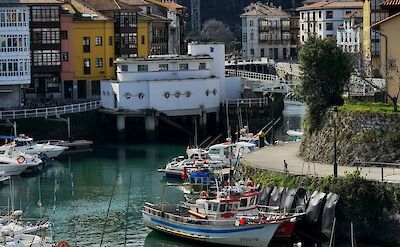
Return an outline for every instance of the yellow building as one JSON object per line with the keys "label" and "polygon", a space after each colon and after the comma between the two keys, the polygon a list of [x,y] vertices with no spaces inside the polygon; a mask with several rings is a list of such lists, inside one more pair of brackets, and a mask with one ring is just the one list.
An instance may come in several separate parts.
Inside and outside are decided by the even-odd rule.
{"label": "yellow building", "polygon": [[62,79],[64,96],[65,100],[87,99],[100,97],[100,80],[115,78],[115,68],[114,64],[115,56],[114,24],[113,20],[103,15],[87,5],[81,0],[67,0],[62,7],[62,19],[60,36],[61,40]]}
{"label": "yellow building", "polygon": [[382,0],[363,0],[363,47],[364,61],[365,67],[368,73],[373,76],[377,76],[379,74],[381,50],[380,49],[381,44],[381,39],[380,34],[371,30],[371,26],[380,21],[388,17],[388,11],[381,8],[381,4]]}
{"label": "yellow building", "polygon": [[138,45],[138,57],[145,57],[149,56],[150,52],[150,47],[149,32],[151,24],[151,19],[146,16],[146,15],[138,13],[138,27],[137,31]]}
{"label": "yellow building", "polygon": [[381,61],[381,70],[382,74],[386,77],[386,81],[389,94],[393,97],[399,96],[400,88],[400,51],[399,47],[400,35],[400,12],[399,12],[373,25],[372,28],[379,31],[382,35],[386,37],[387,42],[381,42],[381,50],[386,52],[382,52]]}

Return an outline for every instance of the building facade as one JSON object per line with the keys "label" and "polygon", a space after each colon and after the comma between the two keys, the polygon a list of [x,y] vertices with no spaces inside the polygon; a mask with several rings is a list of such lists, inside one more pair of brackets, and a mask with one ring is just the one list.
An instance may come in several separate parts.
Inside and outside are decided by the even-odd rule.
{"label": "building facade", "polygon": [[122,112],[144,112],[151,109],[161,112],[170,116],[201,115],[205,113],[218,112],[221,102],[223,102],[228,98],[236,98],[240,97],[240,78],[226,78],[224,66],[224,45],[218,44],[194,44],[189,46],[189,55],[174,55],[152,56],[147,58],[119,59],[116,60],[117,72],[117,81],[102,81],[101,86],[102,96],[101,94],[102,105],[107,109]]}
{"label": "building facade", "polygon": [[114,69],[115,52],[114,41],[114,24],[112,20],[85,4],[80,0],[69,0],[69,3],[63,5],[62,20],[63,20],[61,34],[62,32],[62,69],[63,67],[62,75],[64,98],[65,100],[93,99],[100,98],[100,80],[110,79],[115,76]]}
{"label": "building facade", "polygon": [[0,109],[20,107],[23,102],[22,87],[30,84],[31,75],[30,54],[30,38],[29,27],[30,11],[28,7],[15,3],[8,3],[6,1],[0,3]]}
{"label": "building facade", "polygon": [[354,53],[360,53],[362,50],[362,19],[363,15],[362,12],[356,12],[347,15],[343,17],[343,24],[337,28],[337,45],[347,52]]}
{"label": "building facade", "polygon": [[244,59],[258,59],[262,57],[266,57],[274,59],[282,59],[284,60],[296,56],[297,52],[297,44],[295,34],[291,25],[295,24],[296,19],[292,20],[292,16],[284,11],[279,7],[258,3],[253,3],[245,8],[244,12],[241,16],[242,22],[242,51]]}
{"label": "building facade", "polygon": [[337,34],[338,27],[342,26],[345,16],[362,10],[363,2],[350,1],[340,2],[336,2],[323,1],[311,4],[298,8],[300,12],[300,41],[302,44],[307,41],[308,37],[313,36],[321,38],[321,39],[329,37],[336,38]]}
{"label": "building facade", "polygon": [[29,87],[25,89],[25,104],[30,105],[45,104],[62,98],[61,77],[61,59],[60,20],[61,4],[64,2],[60,0],[40,0],[34,1],[24,0],[20,0],[21,3],[25,3],[30,9],[31,60],[31,83]]}

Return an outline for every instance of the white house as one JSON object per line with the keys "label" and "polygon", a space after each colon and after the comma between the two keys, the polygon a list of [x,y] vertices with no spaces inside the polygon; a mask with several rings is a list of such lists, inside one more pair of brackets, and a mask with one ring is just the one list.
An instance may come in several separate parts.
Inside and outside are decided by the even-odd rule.
{"label": "white house", "polygon": [[271,5],[259,3],[252,3],[248,6],[244,8],[244,13],[240,16],[242,20],[242,51],[244,59],[258,59],[265,57],[276,59],[288,59],[297,53],[296,48],[297,46],[295,34],[291,32],[291,15],[278,7]]}
{"label": "white house", "polygon": [[363,28],[362,30],[363,12],[355,12],[344,16],[342,25],[338,27],[337,34],[337,45],[345,51],[352,53],[358,53],[361,51],[362,41],[362,36]]}
{"label": "white house", "polygon": [[342,25],[345,16],[363,10],[363,1],[321,1],[316,3],[315,3],[298,8],[300,12],[300,42],[303,43],[307,41],[308,37],[313,36],[321,38],[332,37],[336,38],[338,27]]}
{"label": "white house", "polygon": [[172,116],[201,115],[205,113],[219,112],[220,103],[229,98],[240,98],[240,77],[225,77],[224,53],[225,49],[223,44],[188,44],[188,55],[173,55],[151,56],[144,58],[116,59],[115,63],[117,68],[117,81],[101,81],[101,101],[104,108],[117,112],[144,112],[148,110],[154,110]]}
{"label": "white house", "polygon": [[30,44],[29,21],[29,8],[16,3],[9,2],[6,0],[0,2],[0,108],[7,108],[20,107],[21,105],[22,96],[21,89],[23,85],[30,84]]}

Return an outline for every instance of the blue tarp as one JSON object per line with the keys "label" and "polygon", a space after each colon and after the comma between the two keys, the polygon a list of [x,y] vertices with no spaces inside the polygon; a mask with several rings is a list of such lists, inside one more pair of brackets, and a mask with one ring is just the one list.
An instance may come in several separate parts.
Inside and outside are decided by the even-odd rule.
{"label": "blue tarp", "polygon": [[207,177],[211,176],[207,173],[197,172],[193,172],[189,174],[189,177],[194,178],[198,177],[197,178],[201,177],[205,178],[203,177]]}
{"label": "blue tarp", "polygon": [[0,139],[13,139],[16,137],[14,136],[4,136],[0,135]]}

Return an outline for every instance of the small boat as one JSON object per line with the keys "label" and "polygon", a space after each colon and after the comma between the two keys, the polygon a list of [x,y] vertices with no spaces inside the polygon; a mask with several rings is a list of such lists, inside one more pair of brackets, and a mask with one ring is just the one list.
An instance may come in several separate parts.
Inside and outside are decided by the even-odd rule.
{"label": "small boat", "polygon": [[52,247],[54,246],[51,239],[47,238],[41,238],[40,236],[28,234],[17,234],[19,235],[4,237],[4,238],[0,243],[0,247]]}
{"label": "small boat", "polygon": [[69,148],[67,147],[60,146],[49,144],[50,143],[37,144],[37,143],[33,141],[33,139],[29,137],[24,135],[20,135],[19,137],[14,138],[14,142],[16,146],[16,150],[20,152],[32,155],[37,155],[41,154],[49,158],[54,158],[58,156],[66,150]]}
{"label": "small boat", "polygon": [[24,153],[17,151],[14,144],[6,144],[0,147],[0,170],[4,171],[6,175],[10,176],[11,175],[18,175],[25,171],[26,169],[31,170],[36,170],[41,168],[44,162],[36,155],[28,155]]}
{"label": "small boat", "polygon": [[302,137],[304,133],[300,131],[293,130],[289,130],[285,133],[288,133],[286,134],[292,137],[302,138],[300,137]]}

